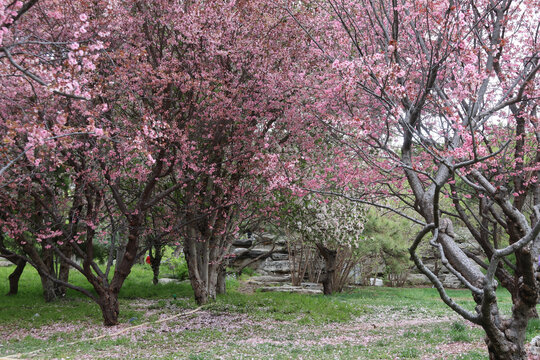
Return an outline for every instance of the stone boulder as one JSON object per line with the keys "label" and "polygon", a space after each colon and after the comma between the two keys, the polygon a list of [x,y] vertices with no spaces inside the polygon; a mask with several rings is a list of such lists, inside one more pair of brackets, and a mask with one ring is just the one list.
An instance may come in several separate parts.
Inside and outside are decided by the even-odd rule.
{"label": "stone boulder", "polygon": [[178,283],[182,282],[176,279],[168,278],[160,278],[159,280],[158,278],[158,283],[161,284]]}
{"label": "stone boulder", "polygon": [[8,267],[14,265],[12,262],[2,259],[0,259],[0,267]]}
{"label": "stone boulder", "polygon": [[258,271],[264,274],[272,273],[283,274],[290,273],[290,267],[289,260],[284,260],[274,261],[270,258],[267,258],[266,260],[259,265]]}
{"label": "stone boulder", "polygon": [[530,347],[530,355],[533,355],[533,359],[540,359],[540,335],[537,336],[531,340]]}
{"label": "stone boulder", "polygon": [[239,247],[234,249],[233,248],[232,255],[235,259],[239,259],[244,258],[249,256],[250,249]]}
{"label": "stone boulder", "polygon": [[276,252],[271,255],[271,259],[275,261],[288,260],[289,256],[288,257],[288,253],[280,253]]}
{"label": "stone boulder", "polygon": [[248,248],[252,246],[253,244],[253,239],[249,238],[237,238],[239,239],[235,239],[232,244],[233,247],[244,248]]}
{"label": "stone boulder", "polygon": [[[263,245],[257,245],[251,249],[250,248],[249,257],[254,258],[261,256],[270,252],[270,251],[274,251],[272,255],[280,253],[280,254],[284,254],[287,252],[286,248],[282,247],[283,246]],[[286,258],[287,260],[288,258],[288,254]]]}
{"label": "stone boulder", "polygon": [[383,280],[378,278],[370,278],[369,281],[371,286],[380,286],[378,287],[384,286]]}
{"label": "stone boulder", "polygon": [[295,286],[289,285],[283,285],[281,286],[269,286],[260,288],[260,292],[284,292],[288,293],[309,294],[323,294],[322,285],[316,288],[312,287]]}
{"label": "stone boulder", "polygon": [[431,285],[431,283],[428,277],[423,274],[419,273],[411,273],[413,274],[409,274],[407,278],[406,285],[416,286],[425,285]]}
{"label": "stone boulder", "polygon": [[246,279],[246,283],[256,285],[261,285],[265,286],[272,285],[281,285],[285,283],[291,282],[291,276],[289,275],[278,276],[266,275],[261,275],[263,276],[258,276],[252,277],[247,280]]}

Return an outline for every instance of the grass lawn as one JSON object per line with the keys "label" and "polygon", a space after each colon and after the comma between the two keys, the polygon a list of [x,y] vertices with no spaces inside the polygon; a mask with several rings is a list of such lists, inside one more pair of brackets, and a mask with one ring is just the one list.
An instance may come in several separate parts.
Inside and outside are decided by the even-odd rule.
{"label": "grass lawn", "polygon": [[[66,298],[54,303],[45,303],[42,298],[40,281],[36,272],[28,266],[22,277],[18,296],[0,296],[0,358],[20,354],[21,358],[105,359],[110,358],[133,359],[445,359],[487,359],[482,329],[463,321],[444,305],[434,289],[359,288],[347,293],[331,296],[256,292],[250,295],[240,291],[242,287],[236,280],[229,281],[227,294],[219,297],[217,301],[188,315],[165,319],[196,309],[189,283],[152,286],[152,275],[148,266],[136,266],[128,278],[120,295],[120,325],[110,328],[103,327],[98,306],[78,293],[69,291]],[[455,299],[470,308],[474,305],[467,291],[455,290],[450,292]],[[8,291],[7,277],[14,267],[0,268],[0,295]],[[529,324],[528,341],[540,332],[540,321],[534,320]],[[511,306],[508,293],[500,291],[502,310],[508,312]],[[70,280],[78,285],[88,287],[83,278],[73,271]]]}

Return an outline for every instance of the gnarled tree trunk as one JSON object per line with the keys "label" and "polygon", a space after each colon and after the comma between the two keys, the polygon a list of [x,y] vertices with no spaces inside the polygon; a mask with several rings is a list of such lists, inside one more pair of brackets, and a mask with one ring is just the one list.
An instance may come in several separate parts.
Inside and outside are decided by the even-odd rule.
{"label": "gnarled tree trunk", "polygon": [[19,280],[23,272],[26,265],[26,261],[23,259],[18,259],[16,262],[16,267],[14,271],[10,274],[8,278],[9,280],[9,291],[7,294],[8,296],[13,295],[17,295],[18,291]]}
{"label": "gnarled tree trunk", "polygon": [[118,324],[119,308],[118,293],[109,289],[105,289],[99,293],[99,299],[98,304],[100,307],[104,321],[104,326],[113,326]]}
{"label": "gnarled tree trunk", "polygon": [[208,301],[215,300],[217,291],[218,270],[219,266],[212,266],[209,261],[209,255],[206,243],[191,240],[186,240],[184,248],[185,257],[188,268],[189,277],[197,304],[202,305],[208,303]]}
{"label": "gnarled tree trunk", "polygon": [[188,268],[189,278],[193,289],[196,302],[200,305],[206,304],[209,301],[215,300],[218,293],[223,290],[225,285],[224,278],[223,256],[226,253],[221,245],[224,239],[210,237],[203,240],[196,240],[200,238],[200,233],[195,229],[190,229],[188,237],[184,241],[184,253]]}
{"label": "gnarled tree trunk", "polygon": [[[60,261],[60,267],[58,275],[59,280],[60,280],[65,283],[69,283],[69,276],[70,266],[65,260],[61,258]],[[67,258],[71,258],[72,254],[72,248],[69,246],[67,246],[62,249],[62,251]],[[62,297],[66,295],[66,287],[63,285],[59,284],[58,286],[57,284],[58,294]]]}
{"label": "gnarled tree trunk", "polygon": [[516,301],[514,305],[511,318],[494,324],[487,324],[483,325],[486,335],[485,341],[487,345],[490,360],[524,360],[528,359],[525,348],[526,331],[529,319],[534,315],[533,310],[534,308],[522,301]]}
{"label": "gnarled tree trunk", "polygon": [[222,264],[219,268],[218,276],[217,281],[217,294],[225,294],[226,292],[226,267]]}
{"label": "gnarled tree trunk", "polygon": [[325,262],[325,273],[322,278],[323,288],[323,293],[326,295],[331,295],[335,290],[334,282],[336,266],[337,252],[336,250],[333,250],[326,247],[321,243],[317,243],[316,245],[319,251]]}
{"label": "gnarled tree trunk", "polygon": [[158,243],[154,242],[152,242],[149,249],[150,263],[153,273],[153,284],[156,285],[158,284],[159,280],[160,267],[163,254],[162,245]]}

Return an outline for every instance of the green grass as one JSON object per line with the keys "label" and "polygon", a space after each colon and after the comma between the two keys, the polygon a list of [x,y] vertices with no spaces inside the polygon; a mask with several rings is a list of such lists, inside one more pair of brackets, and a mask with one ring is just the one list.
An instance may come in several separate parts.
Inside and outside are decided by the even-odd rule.
{"label": "green grass", "polygon": [[[21,279],[19,295],[9,297],[0,295],[0,356],[42,350],[27,357],[58,358],[76,358],[83,354],[93,354],[94,358],[107,358],[120,355],[125,358],[195,359],[246,359],[257,358],[288,359],[304,358],[323,359],[419,359],[423,357],[451,359],[486,359],[486,352],[483,343],[483,330],[460,319],[441,301],[436,290],[429,288],[406,289],[369,287],[331,296],[259,292],[244,294],[238,291],[238,283],[235,279],[228,282],[228,293],[218,297],[217,301],[206,306],[204,312],[158,324],[151,324],[116,337],[90,341],[83,340],[104,333],[99,307],[89,299],[71,289],[65,298],[53,303],[43,302],[39,277],[33,269],[27,267]],[[152,285],[152,274],[148,266],[136,265],[120,293],[120,324],[137,325],[196,308],[189,283]],[[450,295],[463,306],[472,309],[474,304],[467,290],[450,290]],[[437,346],[457,343],[469,350],[455,354],[441,352]],[[0,268],[0,294],[8,292],[7,277],[13,268]],[[503,312],[509,312],[511,306],[509,294],[499,290],[499,302]],[[540,332],[540,321],[534,318],[529,325],[527,337],[528,341]],[[90,289],[84,278],[73,270],[69,278],[74,284]],[[21,337],[3,341],[4,335],[21,332]],[[75,344],[67,346],[62,345],[81,340]]]}
{"label": "green grass", "polygon": [[248,313],[258,319],[263,319],[270,318],[281,321],[295,321],[301,324],[322,324],[332,322],[342,322],[349,321],[352,317],[364,314],[368,311],[365,306],[361,304],[355,305],[351,303],[344,301],[339,297],[326,297],[322,295],[309,295],[293,294],[274,292],[257,292],[251,295],[241,294],[230,290],[227,294],[221,295],[216,303],[210,305],[210,309],[217,312],[225,311],[232,312]]}
{"label": "green grass", "polygon": [[[92,300],[75,290],[68,289],[66,297],[55,302],[47,303],[43,300],[40,278],[35,270],[27,265],[20,279],[19,292],[16,296],[2,296],[10,290],[7,278],[14,267],[0,267],[0,291],[1,301],[0,324],[15,324],[19,327],[33,327],[45,325],[61,321],[67,321],[71,322],[84,321],[98,324],[102,322],[100,309]],[[120,322],[125,322],[132,317],[137,316],[137,312],[130,311],[126,306],[129,300],[138,298],[151,299],[172,299],[173,294],[180,298],[191,299],[185,303],[186,307],[194,307],[193,293],[188,283],[157,285],[152,285],[152,273],[146,266],[136,265],[126,280],[119,295],[120,305]],[[70,282],[93,292],[92,287],[81,274],[75,271],[70,272]]]}

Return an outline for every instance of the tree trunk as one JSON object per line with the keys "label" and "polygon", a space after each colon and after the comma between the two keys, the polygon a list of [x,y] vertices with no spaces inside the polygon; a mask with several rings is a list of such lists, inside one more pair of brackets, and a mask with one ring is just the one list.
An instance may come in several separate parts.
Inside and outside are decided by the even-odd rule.
{"label": "tree trunk", "polygon": [[[498,344],[497,348],[490,341],[486,339],[489,355],[489,360],[527,360],[528,358],[524,346],[513,343],[509,341],[503,344]],[[500,349],[508,349],[505,351]]]}
{"label": "tree trunk", "polygon": [[119,306],[118,297],[118,293],[114,292],[110,290],[105,290],[100,293],[99,299],[98,303],[101,309],[105,327],[106,326],[113,326],[118,324]]}
{"label": "tree trunk", "polygon": [[[153,273],[153,284],[157,286],[159,279],[160,266],[162,258],[163,253],[162,250],[162,246],[159,244],[155,244],[150,247],[150,260],[151,266]],[[151,251],[153,247],[154,251]]]}
{"label": "tree trunk", "polygon": [[16,295],[18,292],[18,288],[19,280],[21,276],[26,265],[26,261],[22,259],[18,259],[16,263],[16,267],[12,274],[9,275],[9,284],[10,288],[9,289],[8,296],[12,295]]}
{"label": "tree trunk", "polygon": [[322,279],[323,289],[323,293],[326,295],[331,295],[335,290],[334,281],[335,273],[335,269],[337,254],[337,250],[332,250],[319,243],[316,244],[319,251],[325,262],[325,274]]}
{"label": "tree trunk", "polygon": [[195,241],[190,239],[186,239],[184,247],[184,253],[186,261],[188,268],[188,273],[191,285],[194,292],[194,296],[196,301],[198,305],[205,305],[208,301],[208,297],[207,284],[206,279],[202,279],[199,270],[199,261],[197,251],[197,247]]}
{"label": "tree trunk", "polygon": [[526,331],[529,319],[533,317],[533,311],[537,305],[526,300],[520,297],[514,303],[512,310],[512,317],[509,319],[484,325],[483,327],[486,333],[485,343],[487,344],[490,360],[527,360],[527,355],[525,349]]}
{"label": "tree trunk", "polygon": [[217,296],[218,291],[217,286],[218,288],[219,269],[220,265],[209,265],[208,268],[208,279],[207,288],[209,300],[215,300]]}
{"label": "tree trunk", "polygon": [[153,279],[152,281],[154,285],[157,285],[159,282],[159,263],[156,267],[154,264],[154,262],[152,262],[152,263]]}
{"label": "tree trunk", "polygon": [[194,292],[194,296],[197,304],[199,305],[203,305],[208,303],[208,293],[206,284],[202,281],[197,279],[194,279],[191,275],[190,277],[190,281]]}
{"label": "tree trunk", "polygon": [[223,265],[219,267],[219,269],[217,281],[217,294],[225,294],[226,292],[226,269],[224,265]]}
{"label": "tree trunk", "polygon": [[[69,274],[70,266],[65,260],[61,259],[60,260],[60,261],[59,279],[64,282],[67,283],[69,282]],[[66,287],[63,285],[58,285],[57,288],[57,292],[59,296],[64,297],[66,294]],[[63,250],[64,255],[68,258],[71,258],[72,254],[72,250],[71,246],[66,246]]]}
{"label": "tree trunk", "polygon": [[[514,328],[507,328],[502,337],[497,337],[493,336],[489,329],[485,329],[487,335],[485,341],[488,348],[489,356],[489,360],[527,360],[527,356],[524,345],[526,325],[525,327],[520,329]],[[522,334],[522,340],[513,339],[517,333]]]}
{"label": "tree trunk", "polygon": [[51,302],[57,299],[58,297],[57,290],[57,286],[53,280],[51,279],[46,275],[42,275],[40,274],[43,291],[44,300],[47,302]]}
{"label": "tree trunk", "polygon": [[185,257],[188,268],[189,277],[197,304],[203,305],[209,302],[207,301],[215,300],[218,292],[217,286],[218,288],[219,269],[221,265],[215,264],[213,258],[210,260],[209,254],[206,247],[195,241],[186,239],[184,249]]}

